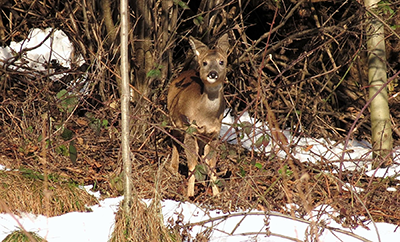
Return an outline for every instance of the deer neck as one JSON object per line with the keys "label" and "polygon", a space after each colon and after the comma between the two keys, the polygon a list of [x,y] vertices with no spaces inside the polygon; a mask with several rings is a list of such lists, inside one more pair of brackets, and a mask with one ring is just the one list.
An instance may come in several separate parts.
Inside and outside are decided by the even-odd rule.
{"label": "deer neck", "polygon": [[204,95],[203,97],[209,101],[213,101],[217,99],[221,99],[222,97],[222,91],[223,85],[224,84],[220,83],[216,85],[205,85],[204,88]]}
{"label": "deer neck", "polygon": [[221,104],[223,97],[223,85],[221,82],[220,84],[211,86],[205,86],[202,100],[203,99],[201,103],[204,105],[202,109],[208,113],[214,113],[219,112],[221,108]]}

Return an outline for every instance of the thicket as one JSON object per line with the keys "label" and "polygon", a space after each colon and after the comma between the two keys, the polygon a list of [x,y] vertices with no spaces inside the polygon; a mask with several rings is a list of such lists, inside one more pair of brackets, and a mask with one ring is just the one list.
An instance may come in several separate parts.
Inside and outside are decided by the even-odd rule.
{"label": "thicket", "polygon": [[[294,136],[330,139],[339,143],[348,137],[359,140],[370,140],[369,112],[359,113],[366,103],[368,92],[366,34],[366,9],[358,1],[268,1],[260,0],[238,1],[131,1],[131,23],[130,46],[132,86],[132,150],[136,160],[134,171],[138,181],[135,185],[143,196],[153,197],[154,177],[158,177],[160,192],[164,197],[183,199],[184,180],[163,173],[160,177],[154,174],[169,157],[169,120],[166,111],[166,94],[169,81],[191,65],[192,55],[186,38],[191,35],[211,45],[223,33],[229,34],[231,44],[228,75],[225,93],[230,113],[236,117],[248,112],[253,118],[274,128],[290,131]],[[50,28],[62,30],[73,43],[76,58],[69,69],[49,60],[43,72],[22,66],[17,70],[11,68],[26,50],[15,54],[15,59],[1,60],[0,77],[0,152],[6,165],[12,167],[27,166],[35,170],[57,173],[81,183],[94,183],[104,194],[115,195],[121,192],[121,166],[119,150],[119,47],[118,34],[119,28],[118,1],[1,1],[0,45],[5,46],[26,39],[31,28]],[[209,197],[205,188],[200,190],[197,200],[225,209],[260,206],[268,209],[281,209],[282,203],[295,202],[303,205],[303,215],[315,204],[327,203],[343,213],[338,219],[355,227],[359,222],[350,215],[356,214],[372,216],[376,219],[398,223],[398,197],[387,193],[385,187],[397,183],[396,179],[382,180],[365,176],[362,172],[343,171],[342,178],[324,174],[323,170],[338,171],[331,162],[321,158],[321,164],[303,164],[274,156],[283,147],[278,147],[271,153],[261,154],[224,143],[221,148],[225,161],[220,163],[219,171],[227,170],[223,177],[226,194],[215,200]],[[393,76],[400,69],[399,4],[382,1],[381,10],[387,33],[387,56],[388,76]],[[390,108],[395,146],[399,145],[399,104],[397,78],[390,85]],[[365,189],[363,197],[353,201],[349,192],[338,189],[345,182],[359,185]],[[337,197],[344,197],[361,206],[338,203]],[[367,214],[378,206],[375,199],[381,201],[380,209],[382,214]],[[310,179],[299,182],[298,178],[304,173],[311,174]],[[246,124],[238,124],[236,132],[246,132]],[[60,73],[67,74],[55,81],[49,77]],[[283,144],[278,136],[271,135],[274,142]],[[83,64],[78,65],[78,58],[83,58]],[[289,149],[297,145],[289,143]],[[349,129],[356,122],[355,129]],[[86,92],[78,92],[84,87]]]}

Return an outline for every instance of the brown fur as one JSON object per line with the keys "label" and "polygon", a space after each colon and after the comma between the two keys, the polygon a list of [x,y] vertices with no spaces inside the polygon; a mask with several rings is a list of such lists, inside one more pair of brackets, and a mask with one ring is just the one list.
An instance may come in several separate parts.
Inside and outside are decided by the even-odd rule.
{"label": "brown fur", "polygon": [[[215,49],[210,49],[200,41],[190,38],[190,43],[194,52],[197,57],[200,68],[199,72],[193,70],[185,71],[177,78],[171,82],[168,94],[168,108],[174,126],[181,130],[185,130],[190,126],[194,127],[199,137],[186,132],[173,132],[173,135],[183,140],[185,151],[187,157],[190,177],[188,187],[187,196],[194,196],[194,186],[195,178],[193,173],[197,164],[199,153],[204,147],[204,157],[211,170],[210,176],[212,184],[213,194],[217,195],[219,192],[215,184],[216,178],[214,169],[216,164],[215,152],[213,152],[220,131],[225,105],[223,90],[223,86],[226,76],[227,54],[229,46],[228,37],[226,33],[219,39]],[[170,170],[177,174],[179,165],[179,155],[177,147],[174,141],[172,152]]]}

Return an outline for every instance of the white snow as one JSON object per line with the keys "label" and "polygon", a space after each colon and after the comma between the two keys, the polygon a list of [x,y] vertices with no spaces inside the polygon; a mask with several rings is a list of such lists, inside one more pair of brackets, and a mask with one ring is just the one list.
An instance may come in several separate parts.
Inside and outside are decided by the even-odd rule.
{"label": "white snow", "polygon": [[[195,238],[197,234],[208,228],[214,228],[209,241],[252,241],[279,242],[294,241],[288,238],[304,241],[306,234],[310,232],[312,218],[309,222],[296,220],[288,216],[273,212],[268,217],[261,211],[243,211],[226,214],[218,210],[205,210],[191,203],[183,203],[165,199],[162,203],[162,210],[166,225],[171,218],[175,221],[183,217],[183,224],[189,223],[193,224],[203,221],[207,222],[201,225],[193,225],[191,229],[191,235]],[[107,242],[113,230],[115,214],[122,197],[104,199],[99,205],[91,206],[92,212],[74,212],[55,217],[48,218],[42,215],[37,216],[25,213],[22,217],[13,218],[10,214],[0,214],[0,240],[4,239],[7,235],[18,228],[18,222],[28,231],[32,231],[45,238],[50,242],[85,241]],[[360,226],[354,230],[343,228],[326,215],[336,213],[329,206],[321,206],[314,209],[314,216],[321,209],[325,209],[323,218],[318,218],[318,225],[325,224],[326,229],[318,228],[320,241],[331,242],[341,241],[352,242],[360,242],[359,238],[343,233],[347,231],[371,241],[378,241],[378,234],[381,241],[397,241],[399,234],[396,230],[396,225],[385,223],[376,223],[376,230],[371,222],[368,230]]]}
{"label": "white snow", "polygon": [[[351,234],[360,236],[370,241],[399,241],[400,232],[396,230],[396,225],[385,223],[377,223],[369,222],[367,230],[361,226],[355,229],[344,228],[332,219],[338,213],[325,204],[315,208],[307,221],[297,219],[274,212],[267,214],[257,210],[249,211],[242,211],[226,214],[221,211],[203,209],[196,204],[166,200],[161,202],[165,225],[171,220],[175,221],[179,218],[183,218],[182,224],[192,224],[190,233],[192,237],[208,228],[212,228],[211,241],[257,241],[280,242],[297,240],[304,241],[315,227],[319,236],[319,241],[329,242],[342,241],[350,242],[363,241]],[[25,214],[18,216],[11,214],[0,214],[0,241],[13,231],[19,229],[21,225],[25,230],[35,232],[50,242],[89,241],[103,242],[108,241],[113,230],[115,215],[122,197],[103,199],[99,205],[91,206],[92,212],[74,212],[54,217],[47,217],[40,215]],[[294,137],[287,131],[283,131],[288,141],[297,144],[295,149],[291,150],[293,156],[303,162],[332,162],[339,168],[343,152],[346,161],[342,164],[344,169],[365,171],[368,176],[382,177],[395,176],[399,179],[400,169],[399,165],[374,170],[370,169],[371,163],[370,144],[364,141],[353,141],[345,148],[343,144],[336,144],[332,141],[320,139]],[[70,67],[73,48],[71,43],[63,32],[56,29],[47,41],[38,46],[51,31],[51,29],[42,30],[38,29],[32,29],[27,40],[12,44],[8,47],[0,48],[0,60],[6,61],[15,57],[23,49],[39,46],[23,54],[22,58],[16,61],[11,68],[23,71],[28,67],[38,70],[45,70],[44,63],[56,59],[63,67]],[[238,120],[227,114],[221,132],[222,139],[234,143],[239,142],[231,124],[237,123],[238,136],[241,136],[240,143],[248,149],[254,149],[260,152],[272,152],[274,145],[271,140],[268,145],[254,146],[255,142],[262,136],[267,136],[269,132],[264,124],[256,122],[246,111]],[[343,188],[358,193],[360,189],[347,184]],[[395,150],[395,160],[398,164],[399,151]],[[286,157],[284,151],[277,151],[279,156]],[[389,191],[397,192],[399,188],[393,186]]]}
{"label": "white snow", "polygon": [[118,208],[118,204],[122,199],[122,197],[102,200],[99,205],[96,205],[89,207],[94,211],[85,213],[79,212],[73,212],[58,216],[49,218],[42,215],[37,216],[30,214],[23,214],[22,217],[18,217],[8,214],[0,214],[0,240],[2,240],[10,233],[19,228],[18,223],[20,223],[25,230],[35,232],[40,236],[50,241],[107,241],[107,239],[111,234],[113,229],[115,214]]}
{"label": "white snow", "polygon": [[[7,61],[16,57],[19,53],[23,53],[11,67],[18,69],[17,65],[21,67],[29,67],[35,70],[45,70],[44,64],[55,60],[64,67],[71,68],[71,60],[73,56],[73,46],[63,31],[59,30],[54,30],[50,28],[43,30],[36,28],[31,30],[27,39],[19,42],[11,42],[10,46],[4,48],[0,48],[0,60]],[[82,60],[78,57],[80,64]],[[32,50],[25,51],[29,49]]]}

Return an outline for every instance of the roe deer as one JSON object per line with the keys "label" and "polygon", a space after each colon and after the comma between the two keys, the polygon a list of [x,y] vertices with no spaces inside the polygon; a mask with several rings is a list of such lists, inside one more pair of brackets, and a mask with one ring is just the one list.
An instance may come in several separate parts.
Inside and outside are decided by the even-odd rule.
{"label": "roe deer", "polygon": [[[189,176],[187,196],[194,197],[194,189],[195,177],[194,173],[199,155],[203,152],[203,157],[210,168],[209,175],[212,187],[213,195],[217,195],[219,191],[215,183],[216,177],[214,169],[216,164],[216,155],[214,151],[220,131],[225,105],[223,86],[226,77],[227,59],[227,55],[229,47],[228,35],[224,34],[217,42],[216,48],[210,50],[206,45],[190,36],[189,39],[190,44],[197,58],[200,68],[199,72],[193,70],[185,71],[177,78],[171,82],[168,93],[167,105],[169,110],[173,125],[181,131],[172,132],[174,136],[183,137],[183,141],[189,169]],[[173,142],[170,170],[175,173],[178,173],[179,161],[179,155],[176,143]],[[190,126],[196,135],[190,132],[185,132]]]}

